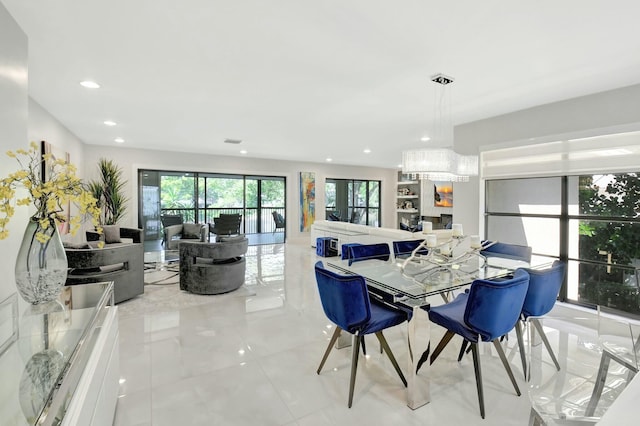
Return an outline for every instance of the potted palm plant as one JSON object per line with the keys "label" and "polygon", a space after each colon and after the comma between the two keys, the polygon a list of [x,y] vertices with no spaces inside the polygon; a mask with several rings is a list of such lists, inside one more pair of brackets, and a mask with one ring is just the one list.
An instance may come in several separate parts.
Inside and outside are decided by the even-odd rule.
{"label": "potted palm plant", "polygon": [[124,216],[127,207],[126,204],[128,200],[124,193],[124,187],[127,183],[122,176],[122,170],[111,160],[101,158],[98,163],[99,175],[99,180],[94,180],[89,183],[89,189],[96,200],[100,211],[100,218],[99,220],[101,225],[114,225]]}

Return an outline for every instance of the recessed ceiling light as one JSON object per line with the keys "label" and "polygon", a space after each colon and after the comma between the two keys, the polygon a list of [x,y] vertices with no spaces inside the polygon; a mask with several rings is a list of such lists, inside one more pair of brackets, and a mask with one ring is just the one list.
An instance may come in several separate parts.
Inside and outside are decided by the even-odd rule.
{"label": "recessed ceiling light", "polygon": [[329,158],[326,158],[327,163],[328,162],[332,162],[333,161],[332,158],[328,157]]}
{"label": "recessed ceiling light", "polygon": [[362,151],[366,154],[372,153],[371,152],[371,150],[367,148]]}
{"label": "recessed ceiling light", "polygon": [[103,122],[105,125],[110,126],[116,126],[117,123],[113,121],[109,120],[107,120]]}
{"label": "recessed ceiling light", "polygon": [[247,154],[247,150],[241,150],[240,153],[244,155],[245,154]]}
{"label": "recessed ceiling light", "polygon": [[117,143],[124,143],[124,139],[120,137],[118,137],[113,140]]}
{"label": "recessed ceiling light", "polygon": [[404,166],[402,164],[398,164],[397,166],[398,168],[402,168]]}
{"label": "recessed ceiling light", "polygon": [[86,88],[95,89],[100,88],[100,85],[97,83],[93,81],[86,80],[86,81],[79,82],[81,83],[79,84]]}
{"label": "recessed ceiling light", "polygon": [[430,137],[425,135],[426,136],[421,137],[421,139],[420,140],[424,142],[426,142],[430,140]]}

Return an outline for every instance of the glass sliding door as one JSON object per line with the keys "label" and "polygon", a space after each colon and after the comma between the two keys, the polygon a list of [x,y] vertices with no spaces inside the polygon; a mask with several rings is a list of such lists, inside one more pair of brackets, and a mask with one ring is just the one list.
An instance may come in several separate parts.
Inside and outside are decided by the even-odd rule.
{"label": "glass sliding door", "polygon": [[276,232],[276,227],[274,213],[279,214],[284,218],[286,224],[285,205],[285,183],[284,178],[262,177],[257,180],[258,183],[260,204],[258,209],[259,215],[260,232]]}
{"label": "glass sliding door", "polygon": [[160,224],[161,214],[175,214],[183,216],[183,222],[213,223],[214,218],[222,214],[238,213],[242,215],[241,232],[247,234],[271,233],[276,230],[273,211],[285,217],[286,195],[286,181],[284,177],[238,175],[146,170],[139,170],[140,226],[144,227],[146,240],[162,238],[162,232]]}
{"label": "glass sliding door", "polygon": [[325,184],[325,217],[329,220],[336,220],[373,226],[380,226],[380,181],[341,179],[327,178]]}
{"label": "glass sliding door", "polygon": [[160,217],[161,213],[160,204],[160,180],[158,172],[152,171],[141,171],[138,176],[139,186],[139,198],[140,202],[139,213],[139,225],[143,230],[145,240],[154,240],[162,238],[162,229]]}
{"label": "glass sliding door", "polygon": [[242,233],[247,233],[244,226],[246,221],[245,210],[245,198],[244,177],[240,175],[201,174],[205,187],[201,191],[201,198],[204,198],[204,207],[199,216],[203,223],[213,223],[215,218],[223,214],[241,214],[243,218],[241,229]]}

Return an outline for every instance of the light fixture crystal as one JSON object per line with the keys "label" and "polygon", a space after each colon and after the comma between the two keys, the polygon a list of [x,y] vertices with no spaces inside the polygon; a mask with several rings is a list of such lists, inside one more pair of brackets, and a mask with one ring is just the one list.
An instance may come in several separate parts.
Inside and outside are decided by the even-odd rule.
{"label": "light fixture crystal", "polygon": [[425,179],[436,181],[467,182],[470,176],[478,175],[478,157],[474,155],[461,155],[453,151],[453,129],[452,116],[450,108],[450,97],[446,87],[455,80],[443,74],[438,74],[431,77],[431,81],[437,84],[438,90],[436,91],[434,108],[435,112],[433,139],[434,148],[419,149],[403,151],[402,156],[402,172],[414,178]]}

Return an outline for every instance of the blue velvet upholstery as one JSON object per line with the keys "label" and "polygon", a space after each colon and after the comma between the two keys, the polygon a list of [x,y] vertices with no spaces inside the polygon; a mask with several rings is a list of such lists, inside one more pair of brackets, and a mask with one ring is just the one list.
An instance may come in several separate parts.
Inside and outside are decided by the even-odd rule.
{"label": "blue velvet upholstery", "polygon": [[[424,240],[420,239],[415,240],[409,240],[393,241],[393,249],[395,257],[406,255],[410,255]],[[425,255],[429,252],[427,248],[423,248],[418,251],[418,254]]]}
{"label": "blue velvet upholstery", "polygon": [[[564,280],[566,266],[564,262],[559,261],[555,261],[551,267],[547,269],[532,269],[522,268],[530,274],[529,286],[521,313],[521,319],[523,323],[530,317],[540,317],[545,315],[553,308]],[[549,354],[557,369],[560,370],[560,366],[547,339],[543,328],[537,318],[531,318],[530,322],[536,329]],[[527,376],[526,357],[525,352],[523,334],[520,323],[516,323],[516,331],[520,353],[521,361],[526,378]]]}
{"label": "blue velvet upholstery", "polygon": [[387,261],[390,257],[390,251],[388,243],[378,243],[372,244],[353,245],[349,247],[349,266],[354,262],[359,261],[374,259]]}
{"label": "blue velvet upholstery", "polygon": [[468,293],[459,294],[453,302],[440,306],[432,307],[429,312],[429,320],[443,327],[447,330],[445,334],[431,356],[432,364],[454,335],[461,335],[465,340],[465,345],[470,344],[473,355],[476,379],[481,416],[485,417],[480,363],[477,346],[480,341],[490,341],[494,344],[518,396],[520,392],[503,350],[499,342],[499,338],[510,331],[517,323],[524,303],[529,281],[529,275],[524,269],[518,269],[511,278],[499,281],[475,280],[472,284]]}
{"label": "blue velvet upholstery", "polygon": [[365,280],[361,275],[341,275],[324,268],[322,262],[318,261],[315,266],[316,279],[323,309],[328,318],[342,329],[354,334],[367,335],[397,325],[407,320],[407,314],[402,311],[370,301]]}
{"label": "blue velvet upholstery", "polygon": [[525,319],[531,316],[541,316],[547,314],[553,307],[557,299],[560,288],[564,280],[565,272],[565,263],[559,261],[555,261],[551,268],[542,270],[530,269],[523,269],[530,274],[529,286],[522,310],[522,314]]}
{"label": "blue velvet upholstery", "polygon": [[[532,255],[532,248],[528,246],[517,245],[513,244],[496,242],[495,244],[481,251],[480,253],[487,257],[495,256],[530,262]],[[484,240],[483,244],[487,242]]]}
{"label": "blue velvet upholstery", "polygon": [[315,264],[315,272],[318,289],[323,309],[328,318],[337,326],[316,373],[319,374],[342,329],[354,335],[352,349],[352,366],[349,396],[349,408],[352,402],[360,343],[363,335],[375,333],[403,382],[406,387],[406,381],[381,331],[407,321],[407,313],[380,303],[370,301],[365,280],[361,275],[341,275],[324,268],[320,261]]}
{"label": "blue velvet upholstery", "polygon": [[511,331],[519,318],[528,286],[529,273],[521,269],[515,272],[513,278],[501,281],[475,280],[472,284],[469,292],[458,295],[455,300],[447,304],[431,308],[428,315],[431,321],[462,336],[472,342],[478,342],[478,336],[483,341],[491,341]]}
{"label": "blue velvet upholstery", "polygon": [[341,245],[341,258],[342,260],[349,259],[350,254],[350,250],[348,249],[352,246],[358,245],[362,245],[359,243],[346,243]]}

